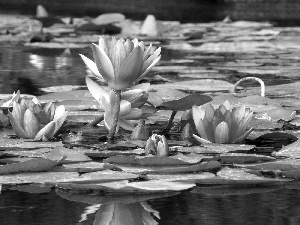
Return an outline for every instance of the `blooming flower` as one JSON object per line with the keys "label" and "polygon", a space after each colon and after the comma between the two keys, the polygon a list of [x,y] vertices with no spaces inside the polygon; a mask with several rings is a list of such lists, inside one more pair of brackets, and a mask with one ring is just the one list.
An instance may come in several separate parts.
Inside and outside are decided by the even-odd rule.
{"label": "blooming flower", "polygon": [[130,41],[128,38],[126,41],[123,39],[116,40],[113,36],[112,38],[108,38],[100,36],[99,43],[98,45],[94,44],[92,46],[93,54],[94,58],[94,62],[88,58],[83,55],[80,55],[86,65],[91,71],[95,75],[101,79],[103,79],[107,82],[109,87],[115,90],[123,90],[131,86],[137,79],[142,77],[146,75],[151,69],[161,58],[160,53],[161,49],[159,47],[152,55],[150,52],[152,46],[151,45],[147,48],[145,47],[144,42],[138,42],[138,39],[134,39]]}
{"label": "blooming flower", "polygon": [[147,141],[145,149],[145,154],[148,155],[150,154],[158,156],[168,156],[169,154],[169,149],[167,141],[165,136],[163,135],[161,135],[153,134]]}
{"label": "blooming flower", "polygon": [[[148,99],[149,93],[148,95],[148,91],[150,84],[148,83],[142,83],[144,84],[137,85],[126,91],[122,93],[121,97],[119,118],[118,119],[118,126],[120,126],[124,129],[129,130],[134,130],[134,125],[128,120],[135,120],[140,119],[145,117],[147,113],[144,105]],[[111,89],[107,91],[89,78],[90,77],[86,77],[87,86],[90,92],[95,99],[99,102],[100,106],[104,111],[104,122],[106,129],[110,130],[112,123],[113,111],[112,113],[115,100],[115,93]]]}
{"label": "blooming flower", "polygon": [[215,110],[212,105],[208,103],[204,105],[198,106],[193,106],[192,111],[193,115],[193,119],[197,130],[201,137],[193,135],[196,140],[202,143],[240,143],[244,141],[247,136],[251,133],[252,129],[246,130],[251,120],[253,113],[250,109],[244,106],[235,107],[231,107],[230,103],[226,101]]}
{"label": "blooming flower", "polygon": [[54,135],[59,129],[61,127],[67,116],[67,113],[63,105],[57,107],[51,102],[47,103],[43,109],[37,100],[38,99],[28,100],[22,99],[20,103],[13,102],[13,111],[9,113],[10,121],[15,132],[18,137],[23,138],[40,140],[41,139],[45,140],[47,139],[51,139]]}

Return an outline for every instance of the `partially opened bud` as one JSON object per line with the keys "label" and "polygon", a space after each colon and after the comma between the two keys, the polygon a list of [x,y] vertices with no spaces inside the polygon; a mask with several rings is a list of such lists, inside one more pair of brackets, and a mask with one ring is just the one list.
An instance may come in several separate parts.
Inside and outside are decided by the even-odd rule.
{"label": "partially opened bud", "polygon": [[160,135],[154,134],[147,140],[147,143],[145,149],[145,153],[146,155],[150,154],[158,156],[168,156],[169,154],[169,149],[167,141],[165,136],[164,135]]}

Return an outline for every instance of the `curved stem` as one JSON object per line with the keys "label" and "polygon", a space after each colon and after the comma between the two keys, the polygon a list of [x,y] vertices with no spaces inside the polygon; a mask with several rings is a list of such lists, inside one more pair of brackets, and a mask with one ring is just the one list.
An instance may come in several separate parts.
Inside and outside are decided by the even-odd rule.
{"label": "curved stem", "polygon": [[112,140],[114,137],[116,130],[119,114],[120,110],[121,94],[121,90],[114,90],[115,94],[115,100],[113,108],[113,118],[112,125],[107,138],[110,140]]}
{"label": "curved stem", "polygon": [[234,86],[232,90],[232,93],[235,93],[236,91],[237,86],[242,82],[246,80],[254,80],[259,82],[261,86],[261,96],[263,96],[264,98],[265,94],[265,85],[263,81],[259,78],[255,77],[246,77],[241,79],[240,79]]}

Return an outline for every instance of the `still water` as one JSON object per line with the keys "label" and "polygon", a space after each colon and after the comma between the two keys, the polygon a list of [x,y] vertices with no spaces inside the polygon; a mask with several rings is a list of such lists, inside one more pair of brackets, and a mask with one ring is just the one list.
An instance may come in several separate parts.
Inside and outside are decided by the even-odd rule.
{"label": "still water", "polygon": [[[129,224],[133,225],[150,224],[180,224],[227,225],[254,224],[258,225],[271,224],[300,224],[300,185],[296,183],[288,186],[268,187],[242,187],[238,188],[230,187],[197,187],[192,190],[170,196],[159,196],[155,197],[147,196],[142,200],[136,196],[108,196],[104,198],[100,196],[76,193],[66,193],[62,191],[42,191],[38,193],[30,193],[12,190],[4,190],[0,196],[0,225],[33,225],[104,224]],[[85,85],[85,76],[89,74],[78,54],[81,53],[91,58],[90,49],[84,49],[67,51],[61,50],[41,50],[27,49],[23,46],[3,44],[0,48],[0,89],[2,94],[10,94],[17,90],[24,94],[40,95],[44,93],[41,88],[62,85]],[[278,83],[285,83],[291,82],[289,78],[276,79]],[[164,51],[163,60],[170,60],[170,52]],[[266,83],[274,82],[274,77],[270,76]],[[233,75],[226,80],[234,82],[235,76]],[[171,76],[172,72],[165,76]]]}
{"label": "still water", "polygon": [[[141,225],[143,220],[149,222],[144,224],[172,224],[177,225],[189,224],[214,225],[267,224],[300,224],[300,207],[299,203],[300,191],[287,188],[242,188],[240,189],[224,188],[216,190],[210,187],[196,187],[191,191],[168,197],[162,197],[140,202],[122,203],[122,197],[118,202],[117,198],[105,199],[110,203],[100,204],[93,204],[83,203],[83,200],[87,202],[92,198],[98,198],[93,195],[83,195],[75,201],[74,197],[71,201],[56,195],[53,189],[50,193],[36,194],[31,194],[23,192],[11,191],[6,191],[1,194],[0,203],[0,217],[2,225],[21,224],[27,225],[38,224],[64,225],[71,224],[124,224]],[[100,220],[101,216],[105,215],[109,218],[108,214],[113,215],[115,223],[109,220]],[[142,207],[147,206],[147,211]]]}

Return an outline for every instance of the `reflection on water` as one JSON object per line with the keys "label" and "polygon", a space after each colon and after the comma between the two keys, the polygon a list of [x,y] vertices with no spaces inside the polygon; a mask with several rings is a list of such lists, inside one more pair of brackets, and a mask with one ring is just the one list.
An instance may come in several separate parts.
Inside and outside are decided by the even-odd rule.
{"label": "reflection on water", "polygon": [[57,225],[66,224],[70,225],[75,224],[83,224],[104,225],[108,224],[121,225],[152,225],[156,224],[165,225],[169,224],[180,225],[213,225],[268,224],[289,224],[293,225],[300,224],[300,205],[299,203],[300,193],[299,189],[279,187],[235,188],[230,188],[196,187],[194,190],[170,196],[166,194],[162,195],[108,195],[73,193],[58,190],[56,194],[53,190],[49,193],[35,194],[24,193],[13,191],[3,191],[0,200],[0,214],[1,224],[5,225],[12,224],[46,224]]}
{"label": "reflection on water", "polygon": [[[80,50],[60,49],[54,49],[30,50],[20,46],[0,46],[1,51],[0,52],[0,86],[2,94],[10,94],[17,90],[21,90],[21,93],[28,94],[41,95],[42,93],[41,88],[52,86],[65,85],[85,85],[85,76],[88,75],[84,64],[78,54]],[[81,48],[80,53],[85,52]]]}

